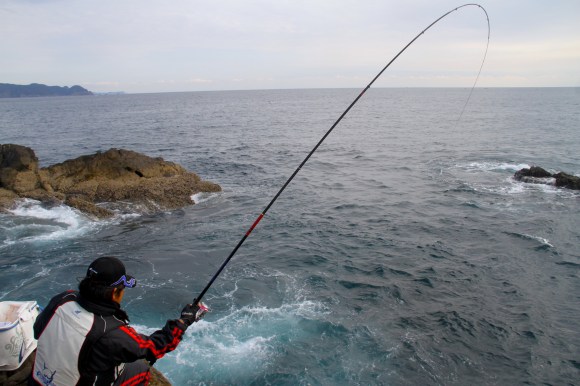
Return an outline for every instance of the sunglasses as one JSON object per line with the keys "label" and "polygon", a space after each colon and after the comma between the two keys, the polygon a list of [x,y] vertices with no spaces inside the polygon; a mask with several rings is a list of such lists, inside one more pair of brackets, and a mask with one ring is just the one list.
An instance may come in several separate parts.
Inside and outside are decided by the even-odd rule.
{"label": "sunglasses", "polygon": [[121,284],[122,283],[126,287],[132,288],[136,286],[136,279],[131,277],[129,280],[127,279],[126,275],[122,275],[120,279],[109,285],[113,287]]}

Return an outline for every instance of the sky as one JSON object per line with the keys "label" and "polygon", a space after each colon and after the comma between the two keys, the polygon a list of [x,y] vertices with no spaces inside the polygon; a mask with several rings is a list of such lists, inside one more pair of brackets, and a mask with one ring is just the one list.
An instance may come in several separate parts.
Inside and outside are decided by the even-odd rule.
{"label": "sky", "polygon": [[[440,16],[465,3],[446,0],[84,0],[0,0],[0,83],[26,84],[35,83],[64,86],[80,85],[94,92],[148,93],[153,92],[308,88],[362,88],[414,37]],[[481,0],[480,4],[488,11],[491,27],[489,49],[477,87],[580,87],[580,0]],[[425,33],[389,67],[373,87],[472,87],[485,53],[488,33],[485,13],[479,7],[469,6],[452,13]]]}

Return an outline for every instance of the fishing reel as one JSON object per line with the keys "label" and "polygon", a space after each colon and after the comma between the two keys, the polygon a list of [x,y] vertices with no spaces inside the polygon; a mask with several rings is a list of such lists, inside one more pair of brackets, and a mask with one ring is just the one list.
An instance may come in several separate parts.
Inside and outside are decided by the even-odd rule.
{"label": "fishing reel", "polygon": [[198,304],[199,308],[197,312],[196,311],[195,319],[196,323],[198,321],[205,316],[206,313],[209,312],[209,308],[203,302],[199,302]]}
{"label": "fishing reel", "polygon": [[188,326],[190,326],[194,323],[199,321],[209,310],[209,309],[202,301],[186,305],[181,312],[181,321]]}

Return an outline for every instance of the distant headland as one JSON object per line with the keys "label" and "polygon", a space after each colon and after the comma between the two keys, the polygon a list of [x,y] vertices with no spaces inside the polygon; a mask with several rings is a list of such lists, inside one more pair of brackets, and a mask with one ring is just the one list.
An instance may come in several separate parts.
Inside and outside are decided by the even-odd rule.
{"label": "distant headland", "polygon": [[65,86],[64,87],[58,86],[50,86],[42,84],[34,83],[27,85],[20,85],[0,83],[0,98],[38,97],[55,96],[80,96],[93,95],[92,92],[80,86],[76,85],[71,87]]}

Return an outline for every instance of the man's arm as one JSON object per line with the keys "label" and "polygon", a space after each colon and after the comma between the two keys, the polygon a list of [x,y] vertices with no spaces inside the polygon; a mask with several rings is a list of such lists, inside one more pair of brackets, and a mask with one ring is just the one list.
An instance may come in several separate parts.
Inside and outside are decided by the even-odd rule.
{"label": "man's arm", "polygon": [[111,331],[101,338],[94,344],[89,364],[92,370],[98,373],[119,365],[121,363],[129,363],[139,359],[147,359],[150,363],[162,357],[167,353],[173,351],[181,341],[184,332],[188,326],[178,320],[168,320],[163,329],[159,330],[148,336],[137,332],[131,327],[127,325],[122,326]]}

